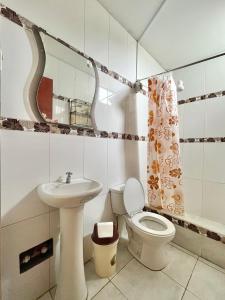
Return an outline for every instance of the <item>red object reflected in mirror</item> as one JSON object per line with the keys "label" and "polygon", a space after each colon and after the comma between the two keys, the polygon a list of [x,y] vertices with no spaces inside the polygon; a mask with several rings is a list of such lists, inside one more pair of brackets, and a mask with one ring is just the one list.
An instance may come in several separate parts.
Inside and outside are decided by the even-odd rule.
{"label": "red object reflected in mirror", "polygon": [[39,87],[37,94],[37,100],[38,108],[41,114],[46,116],[45,117],[45,118],[50,119],[52,119],[52,107],[53,89],[53,80],[49,78],[43,76],[40,82]]}

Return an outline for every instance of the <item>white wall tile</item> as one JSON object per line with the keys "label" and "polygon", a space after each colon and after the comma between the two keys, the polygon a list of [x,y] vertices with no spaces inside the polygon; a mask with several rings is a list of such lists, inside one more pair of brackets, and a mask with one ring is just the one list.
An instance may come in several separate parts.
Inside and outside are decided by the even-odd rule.
{"label": "white wall tile", "polygon": [[225,269],[225,262],[224,257],[225,245],[219,242],[212,239],[210,239],[206,237],[202,237],[202,245],[201,256],[207,260],[215,264],[224,269]]}
{"label": "white wall tile", "polygon": [[[109,84],[109,82],[111,78],[109,75],[103,72],[98,72],[99,82],[99,87],[100,87],[105,90],[108,90]],[[100,91],[99,92],[100,94]]]}
{"label": "white wall tile", "polygon": [[108,78],[108,85],[109,97],[111,94],[115,94],[120,92],[131,91],[131,88],[128,86],[123,84],[119,81],[110,76]]}
{"label": "white wall tile", "polygon": [[44,4],[41,2],[33,0],[28,1],[26,0],[21,0],[19,4],[17,0],[4,0],[4,3],[21,15],[29,19],[37,25],[41,26],[49,32],[76,47],[82,51],[84,50],[84,0],[68,0],[65,2],[58,0],[46,0]]}
{"label": "white wall tile", "polygon": [[137,69],[137,79],[142,79],[151,75],[155,75],[156,74],[164,71],[164,70],[154,58],[139,44],[138,45],[138,50]]}
{"label": "white wall tile", "polygon": [[115,132],[124,133],[126,129],[126,112],[130,98],[130,95],[128,91],[121,91],[121,92],[113,94],[112,95],[108,97],[108,105],[109,107],[107,120],[108,118],[108,130],[111,132]]}
{"label": "white wall tile", "polygon": [[129,95],[126,105],[125,112],[125,132],[127,133],[134,134],[138,134],[138,115],[137,111],[138,103],[137,95],[135,92],[131,92]]}
{"label": "white wall tile", "polygon": [[109,139],[108,142],[108,182],[109,188],[115,185],[124,183],[126,179],[127,175],[126,171],[125,150],[125,141],[121,140],[117,140]]}
{"label": "white wall tile", "polygon": [[200,180],[188,178],[184,178],[183,181],[184,198],[185,212],[188,213],[195,215],[200,216],[202,212],[202,189],[203,189],[202,185],[202,181]]}
{"label": "white wall tile", "polygon": [[184,176],[197,179],[201,179],[202,177],[203,163],[203,144],[201,143],[184,143],[183,146],[183,168]]}
{"label": "white wall tile", "polygon": [[[126,173],[127,177],[134,177],[139,178],[140,176],[139,156],[139,142],[130,141],[126,140],[125,143],[125,163]],[[141,141],[140,143],[142,143]]]}
{"label": "white wall tile", "polygon": [[105,139],[92,137],[85,137],[84,140],[84,177],[96,180],[102,183],[103,185],[103,189],[101,193],[103,194],[108,192],[107,171],[107,153],[108,149],[107,145],[109,140]]}
{"label": "white wall tile", "polygon": [[222,183],[225,183],[225,162],[224,158],[225,148],[225,144],[223,143],[205,143],[204,146],[204,171],[203,175],[205,180]]}
{"label": "white wall tile", "polygon": [[183,116],[183,137],[185,138],[204,137],[205,135],[205,104],[203,100],[203,102],[199,101],[200,102],[196,102],[185,104],[184,103]]}
{"label": "white wall tile", "polygon": [[225,135],[225,97],[219,97],[221,98],[216,98],[210,99],[206,101],[206,120],[205,118],[206,128],[205,133],[206,137],[224,137]]}
{"label": "white wall tile", "polygon": [[14,223],[24,219],[32,217],[43,213],[49,211],[48,206],[43,203],[38,197],[36,189],[39,184],[49,182],[49,134],[45,133],[37,133],[14,131],[10,131],[2,130],[1,134],[1,208],[2,226]]}
{"label": "white wall tile", "polygon": [[[13,118],[29,119],[29,115],[25,108],[24,103],[24,92],[28,76],[30,72],[32,65],[32,53],[28,38],[23,28],[12,22],[2,17],[1,16],[0,23],[0,48],[3,54],[3,58],[1,76],[1,116],[9,116]],[[15,42],[17,44],[15,52]]]}
{"label": "white wall tile", "polygon": [[205,85],[206,93],[216,92],[225,89],[225,57],[219,57],[221,58],[214,59],[205,63]]}
{"label": "white wall tile", "polygon": [[143,136],[147,136],[148,134],[148,98],[140,93],[138,93],[137,95],[136,93],[137,104],[137,108],[136,112],[137,116],[137,120],[138,134]]}
{"label": "white wall tile", "polygon": [[[132,90],[132,89],[111,77],[100,76],[100,89],[95,111],[95,116],[97,127],[100,130],[123,133],[127,131],[131,133],[136,130],[136,113],[135,108],[136,102],[135,95]],[[132,110],[132,116],[129,114]],[[104,97],[107,96],[107,98]]]}
{"label": "white wall tile", "polygon": [[204,190],[203,195],[204,195],[203,199],[202,210],[202,216],[206,218],[225,225],[224,210],[225,212],[225,184],[223,184],[212,182],[205,182],[204,185]]}
{"label": "white wall tile", "polygon": [[107,66],[108,66],[108,55],[109,25],[109,15],[107,11],[95,0],[86,0],[85,9],[85,53],[86,53],[98,61]]}
{"label": "white wall tile", "polygon": [[131,82],[135,82],[136,80],[136,56],[137,46],[137,42],[132,36],[127,33],[127,64],[125,77],[131,81]]}
{"label": "white wall tile", "polygon": [[202,236],[190,230],[184,228],[178,225],[175,225],[176,230],[176,234],[174,239],[173,242],[178,245],[198,255],[202,254],[201,253]]}
{"label": "white wall tile", "polygon": [[184,143],[181,143],[179,144],[180,148],[180,157],[182,170],[184,171],[183,168],[184,163],[183,158],[183,153]]}
{"label": "white wall tile", "polygon": [[108,92],[109,80],[109,76],[102,72],[98,72],[99,78],[99,87],[97,91],[96,102],[94,114],[94,116],[96,124],[98,130],[108,131],[108,112],[109,108],[108,101]]}
{"label": "white wall tile", "polygon": [[182,138],[184,137],[184,113],[185,105],[178,105],[178,109],[179,125],[179,137]]}
{"label": "white wall tile", "polygon": [[[109,119],[108,121],[109,110],[110,108],[108,104],[107,91],[103,91],[101,94],[102,98],[101,99],[99,98],[96,103],[94,116],[97,129],[97,130],[104,131],[109,131]],[[106,97],[104,97],[104,94],[106,94]]]}
{"label": "white wall tile", "polygon": [[55,181],[61,176],[65,176],[66,172],[69,171],[73,173],[72,177],[76,178],[83,177],[83,161],[84,141],[83,137],[71,135],[51,134],[50,137],[50,181]]}
{"label": "white wall tile", "polygon": [[147,144],[149,143],[145,142],[140,142],[138,143],[139,149],[139,178],[141,181],[145,191],[145,199],[147,203]]}
{"label": "white wall tile", "polygon": [[178,80],[182,80],[184,83],[184,89],[183,91],[178,93],[178,100],[184,100],[195,96],[199,96],[205,93],[204,84],[204,66],[203,64],[199,64],[197,65],[179,70],[173,72],[173,75],[176,83]]}
{"label": "white wall tile", "polygon": [[19,271],[19,254],[24,251],[29,249],[49,239],[49,214],[45,214],[40,216],[17,223],[13,225],[7,226],[1,230],[1,242],[2,246],[1,257],[2,267],[1,265],[2,277],[2,294],[4,300],[20,299],[27,300],[35,299],[45,292],[49,289],[49,261],[47,260],[22,274]]}
{"label": "white wall tile", "polygon": [[127,33],[126,31],[114,18],[110,17],[110,25],[109,46],[109,69],[113,70],[124,76],[126,75],[127,67]]}

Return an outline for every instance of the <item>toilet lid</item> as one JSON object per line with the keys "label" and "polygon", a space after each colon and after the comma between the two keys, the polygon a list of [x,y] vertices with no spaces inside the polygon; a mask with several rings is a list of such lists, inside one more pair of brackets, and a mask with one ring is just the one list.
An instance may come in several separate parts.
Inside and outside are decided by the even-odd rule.
{"label": "toilet lid", "polygon": [[125,185],[124,192],[124,205],[127,213],[131,216],[135,214],[137,212],[143,209],[145,202],[145,196],[143,187],[140,181],[135,178],[129,178],[126,183]]}

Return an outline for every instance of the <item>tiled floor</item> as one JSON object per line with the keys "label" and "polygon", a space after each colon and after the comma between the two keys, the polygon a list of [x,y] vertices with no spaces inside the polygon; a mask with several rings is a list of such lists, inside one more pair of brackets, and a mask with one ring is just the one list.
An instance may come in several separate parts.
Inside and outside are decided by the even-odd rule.
{"label": "tiled floor", "polygon": [[[117,271],[115,275],[110,278],[101,279],[95,274],[93,261],[88,262],[85,266],[86,279],[88,288],[88,299],[99,300],[109,300],[107,299],[120,300],[127,299],[134,300],[138,299],[143,300],[204,300],[221,300],[225,299],[225,270],[173,244],[169,246],[168,252],[171,257],[171,262],[164,270],[156,272],[152,271],[145,267],[132,257],[126,248],[126,241],[121,241],[118,250]],[[50,292],[38,300],[51,300],[54,295],[54,289]]]}

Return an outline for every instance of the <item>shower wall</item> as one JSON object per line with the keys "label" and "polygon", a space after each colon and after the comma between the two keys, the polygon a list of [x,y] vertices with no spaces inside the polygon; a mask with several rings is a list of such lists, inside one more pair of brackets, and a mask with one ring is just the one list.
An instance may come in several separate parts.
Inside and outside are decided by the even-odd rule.
{"label": "shower wall", "polygon": [[[201,220],[206,219],[216,226],[213,222],[219,223],[217,227],[224,228],[220,226],[225,223],[225,219],[224,215],[225,207],[225,161],[224,157],[225,151],[225,97],[223,92],[220,97],[214,93],[225,90],[225,58],[221,57],[216,59],[174,72],[173,74],[176,81],[180,79],[184,81],[185,88],[183,92],[178,93],[178,100],[185,100],[192,97],[191,102],[179,105],[180,129],[181,146],[181,152],[184,175],[184,183],[185,205],[186,213],[194,215],[195,220]],[[201,96],[202,100],[195,99],[196,96]]]}

